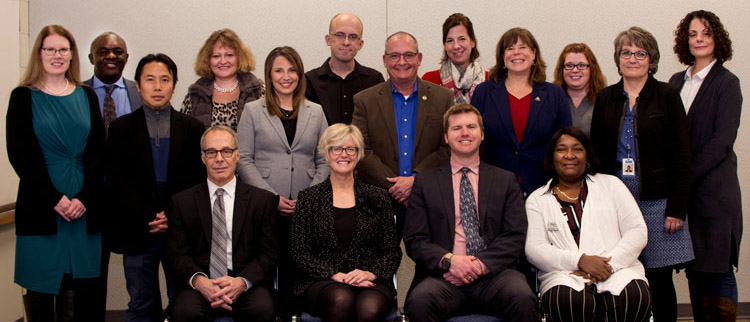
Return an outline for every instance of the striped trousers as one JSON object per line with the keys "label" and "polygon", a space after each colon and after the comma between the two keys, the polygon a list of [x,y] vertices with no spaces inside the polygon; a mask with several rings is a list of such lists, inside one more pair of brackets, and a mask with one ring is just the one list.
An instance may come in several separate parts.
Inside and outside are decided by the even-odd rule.
{"label": "striped trousers", "polygon": [[651,315],[652,305],[649,288],[646,282],[642,280],[634,280],[628,283],[618,297],[608,292],[598,293],[595,285],[587,286],[579,292],[567,286],[558,285],[550,289],[542,295],[542,305],[550,321],[557,322],[604,321],[613,322],[629,321],[627,322],[648,321]]}

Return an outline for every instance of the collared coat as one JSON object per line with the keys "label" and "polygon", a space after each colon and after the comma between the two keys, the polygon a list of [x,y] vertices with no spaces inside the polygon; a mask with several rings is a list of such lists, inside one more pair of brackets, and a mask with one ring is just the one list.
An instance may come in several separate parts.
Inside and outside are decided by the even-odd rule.
{"label": "collared coat", "polygon": [[[687,114],[687,119],[689,124],[692,153],[692,168],[693,179],[688,207],[689,226],[695,254],[694,269],[703,272],[727,272],[738,265],[739,250],[743,227],[740,185],[737,173],[737,157],[733,149],[739,126],[743,99],[738,78],[723,66],[722,61],[717,61],[704,80]],[[684,83],[685,70],[673,75],[668,84],[681,88]]]}

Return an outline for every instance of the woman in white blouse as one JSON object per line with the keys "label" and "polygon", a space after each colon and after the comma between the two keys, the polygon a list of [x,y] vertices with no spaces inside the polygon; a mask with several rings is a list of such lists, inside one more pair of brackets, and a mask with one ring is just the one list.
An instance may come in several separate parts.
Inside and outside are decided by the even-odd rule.
{"label": "woman in white blouse", "polygon": [[610,321],[647,321],[651,314],[651,300],[643,266],[637,258],[647,242],[647,228],[638,206],[628,189],[617,177],[595,173],[598,163],[592,152],[587,136],[580,130],[574,127],[565,127],[555,133],[547,149],[545,168],[552,178],[548,183],[531,194],[526,203],[528,230],[525,250],[529,261],[539,269],[543,307],[551,321],[592,321],[601,314],[606,314]]}

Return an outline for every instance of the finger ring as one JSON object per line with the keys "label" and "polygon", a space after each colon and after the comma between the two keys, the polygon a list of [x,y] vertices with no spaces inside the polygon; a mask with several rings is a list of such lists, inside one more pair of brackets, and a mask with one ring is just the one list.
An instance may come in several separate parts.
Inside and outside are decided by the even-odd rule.
{"label": "finger ring", "polygon": [[590,279],[591,278],[591,274],[589,273],[587,273],[587,277]]}
{"label": "finger ring", "polygon": [[472,278],[471,277],[467,277],[467,279],[470,283],[472,280]]}

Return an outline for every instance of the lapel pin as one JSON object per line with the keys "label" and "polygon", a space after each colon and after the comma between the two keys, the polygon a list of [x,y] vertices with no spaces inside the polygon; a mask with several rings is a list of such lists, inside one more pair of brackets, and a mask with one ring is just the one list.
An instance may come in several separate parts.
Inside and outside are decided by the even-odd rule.
{"label": "lapel pin", "polygon": [[427,96],[425,95],[423,95],[422,98],[422,100],[426,101],[427,100]]}
{"label": "lapel pin", "polygon": [[540,101],[542,100],[537,96],[535,99],[535,101],[539,102]]}

